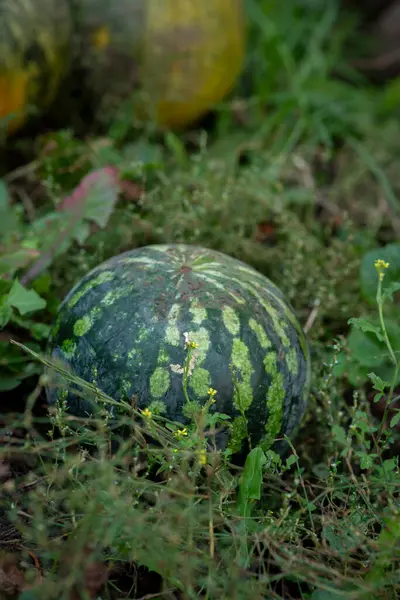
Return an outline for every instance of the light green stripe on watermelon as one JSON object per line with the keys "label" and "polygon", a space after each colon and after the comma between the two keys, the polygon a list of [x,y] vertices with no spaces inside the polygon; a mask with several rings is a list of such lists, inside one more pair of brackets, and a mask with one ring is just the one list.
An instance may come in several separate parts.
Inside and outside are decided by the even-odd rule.
{"label": "light green stripe on watermelon", "polygon": [[158,361],[157,361],[159,365],[167,364],[170,362],[170,358],[168,353],[165,348],[161,347],[159,353],[158,357]]}
{"label": "light green stripe on watermelon", "polygon": [[80,319],[75,322],[73,328],[74,336],[81,337],[87,333],[93,326],[96,319],[100,316],[102,312],[99,307],[96,307],[91,310],[89,314],[85,315]]}
{"label": "light green stripe on watermelon", "polygon": [[246,301],[242,298],[232,292],[229,292],[230,296],[238,303],[241,304],[245,304]]}
{"label": "light green stripe on watermelon", "polygon": [[287,324],[276,309],[272,305],[265,301],[263,297],[259,293],[253,286],[253,285],[247,282],[242,282],[235,278],[227,278],[237,283],[249,291],[256,299],[259,303],[264,309],[270,317],[272,321],[273,326],[283,345],[287,347],[290,346],[290,341],[288,337],[286,332],[287,328]]}
{"label": "light green stripe on watermelon", "polygon": [[167,325],[165,333],[165,342],[173,346],[179,346],[181,337],[178,326],[178,322],[180,307],[178,304],[173,304],[168,315],[167,320]]}
{"label": "light green stripe on watermelon", "polygon": [[[253,283],[242,281],[234,277],[228,276],[221,272],[209,269],[201,273],[203,278],[206,274],[212,278],[208,277],[207,281],[211,282],[215,277],[224,279],[230,282],[235,282],[241,287],[245,289],[253,295],[271,318],[274,327],[284,346],[288,347],[291,344],[286,332],[287,324],[280,316],[277,310],[270,304],[263,299],[256,287]],[[283,308],[285,317],[287,314],[287,309],[284,304],[280,304]],[[274,299],[278,302],[278,300],[274,295]]]}
{"label": "light green stripe on watermelon", "polygon": [[207,396],[208,390],[211,384],[211,377],[209,372],[201,366],[207,355],[210,345],[210,338],[208,330],[204,327],[200,327],[198,330],[188,332],[189,339],[199,345],[196,349],[197,356],[194,368],[189,380],[189,386],[198,397],[202,397]]}
{"label": "light green stripe on watermelon", "polygon": [[[250,407],[253,399],[253,391],[251,383],[251,378],[254,371],[250,358],[249,350],[245,343],[241,340],[236,338],[233,342],[232,348],[231,363],[233,367],[233,374],[235,379],[234,384],[234,394],[233,401],[236,408],[243,413]],[[239,374],[239,380],[237,377]]]}
{"label": "light green stripe on watermelon", "polygon": [[287,319],[296,330],[299,335],[300,344],[305,358],[308,358],[308,349],[304,332],[299,322],[293,312],[281,297],[279,293],[279,289],[267,278],[268,286],[265,285],[264,276],[257,272],[253,271],[254,281],[254,285],[267,294],[271,298],[277,302],[283,311]]}
{"label": "light green stripe on watermelon", "polygon": [[249,323],[250,328],[255,334],[261,347],[264,349],[270,348],[272,344],[267,335],[264,329],[261,324],[257,322],[254,318],[250,318]]}
{"label": "light green stripe on watermelon", "polygon": [[225,291],[225,286],[219,282],[214,278],[210,277],[203,273],[197,273],[197,277],[198,277],[205,281],[209,284],[213,286],[222,291]]}
{"label": "light green stripe on watermelon", "polygon": [[206,309],[200,306],[199,306],[197,302],[193,302],[190,307],[189,312],[191,313],[193,322],[196,324],[200,325],[207,317],[207,313]]}
{"label": "light green stripe on watermelon", "polygon": [[150,258],[151,257],[126,257],[120,260],[123,264],[133,264],[137,263],[147,265],[153,266],[154,265],[162,265],[164,269],[167,268],[168,270],[168,265],[167,265],[162,261]]}
{"label": "light green stripe on watermelon", "polygon": [[270,447],[279,435],[282,427],[283,414],[283,410],[285,394],[283,374],[278,369],[276,364],[277,360],[277,356],[275,352],[269,352],[264,359],[264,366],[266,371],[271,377],[271,382],[267,394],[267,405],[269,412],[268,420],[266,426],[266,435],[263,441],[264,448]]}
{"label": "light green stripe on watermelon", "polygon": [[150,377],[150,393],[153,398],[160,399],[167,392],[170,385],[170,376],[168,370],[162,367],[157,367]]}
{"label": "light green stripe on watermelon", "polygon": [[73,329],[74,335],[80,337],[86,334],[91,328],[93,324],[92,320],[90,319],[89,315],[85,315],[85,316],[75,322]]}
{"label": "light green stripe on watermelon", "polygon": [[298,369],[299,369],[297,352],[295,348],[290,348],[287,352],[285,356],[285,357],[289,372],[295,377],[298,373]]}
{"label": "light green stripe on watermelon", "polygon": [[225,306],[222,310],[223,321],[225,326],[230,333],[235,336],[239,335],[240,329],[240,321],[238,316],[234,310],[230,306]]}
{"label": "light green stripe on watermelon", "polygon": [[234,418],[234,419],[231,425],[231,430],[229,442],[228,446],[233,453],[240,451],[242,447],[243,440],[245,440],[248,434],[247,424],[246,417],[241,415]]}
{"label": "light green stripe on watermelon", "polygon": [[115,289],[108,291],[102,299],[100,304],[104,306],[111,306],[117,301],[124,297],[128,296],[132,290],[132,285],[127,287],[123,287]]}
{"label": "light green stripe on watermelon", "polygon": [[211,265],[209,264],[215,263],[215,259],[208,255],[200,255],[192,261],[191,264],[192,269],[197,272],[199,269],[200,271],[203,266]]}
{"label": "light green stripe on watermelon", "polygon": [[111,271],[101,271],[94,279],[92,279],[87,283],[77,292],[71,298],[68,303],[68,308],[73,308],[82,297],[88,292],[92,290],[96,287],[113,279],[114,275]]}
{"label": "light green stripe on watermelon", "polygon": [[202,397],[207,396],[208,390],[211,385],[211,379],[209,371],[202,367],[196,366],[193,371],[192,375],[190,376],[189,383],[191,390],[192,388],[197,397]]}

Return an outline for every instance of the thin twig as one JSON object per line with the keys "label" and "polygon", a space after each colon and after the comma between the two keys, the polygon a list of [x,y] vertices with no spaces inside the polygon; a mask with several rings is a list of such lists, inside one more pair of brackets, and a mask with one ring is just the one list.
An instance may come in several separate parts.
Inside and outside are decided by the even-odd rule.
{"label": "thin twig", "polygon": [[310,313],[306,323],[303,328],[305,333],[309,332],[313,326],[317,318],[319,310],[320,301],[318,298],[314,301],[314,305],[312,310]]}

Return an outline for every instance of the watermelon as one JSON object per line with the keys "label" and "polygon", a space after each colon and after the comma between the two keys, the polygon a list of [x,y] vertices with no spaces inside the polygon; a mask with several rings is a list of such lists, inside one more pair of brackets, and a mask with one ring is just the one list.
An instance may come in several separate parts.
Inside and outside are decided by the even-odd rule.
{"label": "watermelon", "polygon": [[67,71],[72,29],[70,10],[68,0],[0,0],[0,129],[11,132],[19,128],[26,119],[32,109],[40,111],[49,106],[58,91],[61,80]]}
{"label": "watermelon", "polygon": [[233,85],[241,69],[244,55],[245,32],[242,0],[150,0],[78,0],[77,5],[76,20],[81,42],[81,61],[85,71],[84,83],[103,108],[118,106],[122,100],[130,98],[134,91],[136,117],[142,119],[152,118],[161,127],[180,127],[186,125],[199,117],[215,103],[221,100]]}
{"label": "watermelon", "polygon": [[[189,400],[204,404],[211,388],[217,391],[212,409],[230,416],[230,426],[217,440],[220,447],[230,447],[234,453],[245,451],[248,438],[265,448],[271,447],[279,436],[293,434],[305,411],[310,382],[310,358],[307,340],[292,309],[276,285],[245,263],[217,251],[185,244],[143,246],[114,257],[96,267],[78,282],[62,303],[50,334],[48,350],[52,358],[65,363],[76,375],[95,385],[116,400],[136,398],[139,409],[160,410],[171,420],[187,425],[182,369],[187,353],[187,339],[197,344],[188,385]],[[47,392],[50,405],[62,400],[73,414],[80,416],[93,414],[90,401],[75,390],[48,385]]]}

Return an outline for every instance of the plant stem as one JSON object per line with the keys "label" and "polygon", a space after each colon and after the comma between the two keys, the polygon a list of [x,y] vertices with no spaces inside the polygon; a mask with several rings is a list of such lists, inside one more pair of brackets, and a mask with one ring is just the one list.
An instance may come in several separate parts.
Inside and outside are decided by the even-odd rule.
{"label": "plant stem", "polygon": [[379,319],[385,342],[394,365],[395,369],[386,403],[384,412],[378,434],[378,443],[386,425],[390,404],[391,404],[394,391],[400,368],[400,361],[398,362],[394,351],[388,337],[386,326],[384,321],[383,312],[382,285],[382,281],[383,277],[379,277],[376,299],[378,306]]}

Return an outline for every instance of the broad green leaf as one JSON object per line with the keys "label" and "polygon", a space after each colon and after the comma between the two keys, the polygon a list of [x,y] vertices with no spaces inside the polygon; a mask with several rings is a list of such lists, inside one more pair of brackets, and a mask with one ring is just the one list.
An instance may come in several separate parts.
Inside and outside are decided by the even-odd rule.
{"label": "broad green leaf", "polygon": [[22,378],[15,376],[1,375],[0,378],[0,392],[9,391],[13,390],[19,386],[22,380]]}
{"label": "broad green leaf", "polygon": [[95,222],[99,227],[104,228],[106,225],[117,201],[119,190],[118,179],[119,175],[117,169],[113,167],[104,167],[104,168],[93,171],[84,177],[80,183],[73,191],[71,195],[65,198],[58,206],[58,210],[64,213],[71,212],[83,219]]}
{"label": "broad green leaf", "polygon": [[375,368],[383,364],[386,360],[385,354],[387,350],[383,344],[378,341],[375,335],[368,332],[362,332],[361,330],[352,328],[348,340],[348,345],[352,358],[356,360],[361,366],[368,367],[368,369]]}
{"label": "broad green leaf", "polygon": [[244,516],[249,516],[249,502],[253,500],[260,500],[261,494],[263,467],[266,462],[266,457],[264,452],[260,447],[256,447],[248,454],[240,480],[239,488],[238,505],[240,513]]}
{"label": "broad green leaf", "polygon": [[348,324],[350,324],[359,329],[365,333],[370,332],[375,334],[379,341],[383,341],[384,337],[381,328],[378,326],[374,325],[368,320],[364,318],[352,318],[348,320]]}
{"label": "broad green leaf", "polygon": [[400,282],[396,281],[391,283],[385,287],[384,288],[382,296],[387,299],[391,301],[393,301],[393,296],[396,292],[400,290]]}
{"label": "broad green leaf", "polygon": [[262,448],[256,447],[247,456],[242,477],[242,486],[245,491],[247,498],[255,499],[259,500],[261,496],[262,474],[263,467],[266,462],[266,458]]}
{"label": "broad green leaf", "polygon": [[15,280],[8,295],[7,302],[12,307],[17,309],[22,316],[28,313],[43,309],[46,305],[46,301],[42,298],[33,290],[28,290],[17,280]]}

